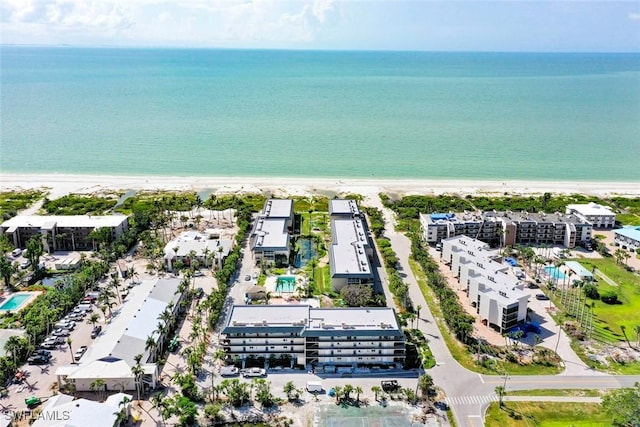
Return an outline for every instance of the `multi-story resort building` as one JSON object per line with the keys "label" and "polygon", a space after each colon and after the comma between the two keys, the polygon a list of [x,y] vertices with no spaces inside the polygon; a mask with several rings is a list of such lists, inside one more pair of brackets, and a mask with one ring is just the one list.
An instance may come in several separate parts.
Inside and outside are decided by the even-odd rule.
{"label": "multi-story resort building", "polygon": [[75,251],[96,250],[97,246],[91,235],[91,231],[104,228],[110,230],[111,237],[114,241],[128,229],[128,217],[124,215],[96,216],[87,215],[67,216],[18,215],[6,221],[0,225],[0,232],[6,235],[11,243],[17,248],[25,248],[27,243],[32,236],[40,236],[45,250],[50,253],[57,251]]}
{"label": "multi-story resort building", "polygon": [[591,223],[576,215],[555,213],[554,214],[519,212],[499,212],[490,211],[479,213],[420,214],[423,239],[430,243],[438,243],[447,238],[465,235],[482,241],[492,246],[521,244],[525,245],[536,244],[563,245],[568,248],[572,248],[582,243],[591,241],[592,227]]}
{"label": "multi-story resort building", "polygon": [[366,220],[362,218],[354,201],[346,200],[331,200],[330,207],[331,216],[335,218],[331,220],[331,226],[332,242],[329,248],[330,264],[330,272],[333,290],[340,291],[345,285],[360,284],[372,284],[374,280],[374,274],[371,264],[371,259],[373,255],[373,249],[370,243],[370,238]]}
{"label": "multi-story resort building", "polygon": [[501,259],[491,253],[488,244],[464,235],[442,240],[442,259],[450,267],[454,277],[458,278],[461,289],[466,292],[470,303],[483,322],[503,332],[526,320],[529,294],[524,291],[524,284],[516,278],[509,265],[497,261]]}
{"label": "multi-story resort building", "polygon": [[314,308],[304,305],[234,305],[222,332],[224,335],[223,348],[230,357],[241,361],[244,368],[248,359],[253,359],[254,363],[264,358],[265,367],[271,356],[278,358],[290,358],[291,365],[301,365],[330,372],[343,368],[377,367],[382,366],[401,367],[405,358],[405,338],[392,308]]}
{"label": "multi-story resort building", "polygon": [[329,202],[329,211],[330,219],[344,219],[363,218],[363,217],[356,201],[351,199],[331,199]]}
{"label": "multi-story resort building", "polygon": [[73,383],[77,391],[92,391],[91,384],[98,379],[104,381],[105,391],[136,390],[136,378],[131,369],[136,365],[136,355],[141,355],[141,366],[144,372],[141,379],[144,387],[156,388],[159,372],[155,359],[155,350],[147,348],[147,340],[150,336],[161,347],[167,338],[156,330],[162,314],[166,309],[171,319],[175,319],[182,308],[180,303],[184,294],[179,292],[181,279],[177,278],[144,280],[130,291],[117,316],[111,319],[110,325],[93,343],[77,364],[58,367],[56,371],[58,384]]}
{"label": "multi-story resort building", "polygon": [[616,215],[610,207],[591,202],[587,204],[570,204],[566,206],[566,214],[573,214],[592,224],[596,228],[613,228],[615,225]]}
{"label": "multi-story resort building", "polygon": [[224,260],[232,249],[234,241],[230,239],[213,238],[211,233],[202,233],[195,231],[188,231],[182,233],[176,238],[170,241],[164,248],[164,258],[167,271],[173,271],[174,264],[179,261],[186,265],[190,263],[192,259],[197,260],[200,266],[209,266],[215,263],[219,270]]}
{"label": "multi-story resort building", "polygon": [[255,222],[250,235],[250,247],[254,256],[256,263],[260,263],[263,259],[267,262],[282,265],[287,265],[289,261],[290,251],[290,238],[293,226],[294,216],[293,201],[288,199],[284,200],[280,199],[270,199],[265,202],[263,209],[259,214]]}
{"label": "multi-story resort building", "polygon": [[628,227],[625,227],[614,231],[614,244],[630,251],[636,251],[640,246],[640,226],[632,226]]}

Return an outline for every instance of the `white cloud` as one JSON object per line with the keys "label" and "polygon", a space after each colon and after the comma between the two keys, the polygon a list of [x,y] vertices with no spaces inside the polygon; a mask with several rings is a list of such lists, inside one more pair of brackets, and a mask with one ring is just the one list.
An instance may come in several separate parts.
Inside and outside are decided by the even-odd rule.
{"label": "white cloud", "polygon": [[633,21],[640,21],[640,13],[631,12],[630,14],[629,12],[628,18]]}
{"label": "white cloud", "polygon": [[[335,22],[334,16],[340,16],[335,0],[106,0],[2,0],[2,21],[12,25],[4,25],[3,34],[8,43],[30,43],[56,42],[71,43],[90,43],[95,41],[113,44],[156,44],[175,43],[183,45],[268,46],[270,42],[305,43],[315,40],[323,26]],[[36,26],[39,40],[26,40]]]}

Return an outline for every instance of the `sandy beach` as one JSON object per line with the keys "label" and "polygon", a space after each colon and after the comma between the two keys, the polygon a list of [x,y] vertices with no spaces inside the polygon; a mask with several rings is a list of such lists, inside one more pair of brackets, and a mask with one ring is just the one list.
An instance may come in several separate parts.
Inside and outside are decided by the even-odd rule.
{"label": "sandy beach", "polygon": [[191,177],[143,176],[77,175],[65,174],[0,174],[0,187],[2,191],[46,188],[49,193],[48,197],[55,198],[71,193],[97,193],[118,190],[173,190],[182,191],[191,190],[198,191],[209,189],[216,193],[258,192],[263,191],[276,195],[302,195],[336,193],[336,194],[357,193],[369,197],[382,192],[392,195],[425,194],[441,194],[522,195],[527,194],[536,195],[548,192],[556,194],[568,194],[577,193],[598,196],[640,196],[640,182],[573,182],[543,181],[423,180],[336,178],[250,177],[211,177],[195,176]]}

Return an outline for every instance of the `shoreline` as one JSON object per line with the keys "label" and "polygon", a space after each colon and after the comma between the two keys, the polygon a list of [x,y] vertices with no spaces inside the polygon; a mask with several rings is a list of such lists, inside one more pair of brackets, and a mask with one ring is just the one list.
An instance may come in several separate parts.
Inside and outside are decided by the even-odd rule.
{"label": "shoreline", "polygon": [[38,189],[49,189],[49,198],[56,198],[71,193],[83,193],[87,194],[120,190],[153,191],[173,190],[178,191],[193,191],[212,190],[216,193],[255,192],[266,191],[275,194],[287,194],[292,196],[317,194],[322,192],[355,193],[365,196],[373,196],[381,192],[400,195],[420,194],[437,195],[441,194],[478,195],[494,196],[501,195],[538,195],[548,192],[554,194],[580,194],[604,197],[611,196],[640,196],[640,182],[551,181],[498,180],[442,179],[400,179],[276,177],[155,176],[133,175],[29,174],[28,174],[0,173],[0,191]]}

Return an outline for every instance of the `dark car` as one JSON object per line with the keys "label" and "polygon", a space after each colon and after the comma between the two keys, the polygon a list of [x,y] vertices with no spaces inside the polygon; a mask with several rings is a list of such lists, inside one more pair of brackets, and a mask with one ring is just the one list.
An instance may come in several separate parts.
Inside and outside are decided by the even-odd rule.
{"label": "dark car", "polygon": [[102,326],[99,325],[94,327],[91,333],[91,338],[94,339],[99,335],[102,329]]}
{"label": "dark car", "polygon": [[35,355],[44,357],[49,359],[52,357],[52,353],[49,351],[45,349],[37,349],[34,354]]}
{"label": "dark car", "polygon": [[40,355],[34,355],[36,356],[32,356],[27,359],[27,363],[30,365],[39,365],[48,363],[49,360],[50,359]]}
{"label": "dark car", "polygon": [[58,344],[54,342],[45,342],[40,345],[40,348],[44,350],[45,351],[50,350],[54,350],[58,348]]}
{"label": "dark car", "polygon": [[541,300],[545,301],[550,299],[549,298],[547,295],[540,293],[539,294],[535,294],[537,295],[535,296],[537,300]]}
{"label": "dark car", "polygon": [[195,298],[199,299],[203,297],[204,293],[204,292],[203,288],[196,288],[195,291],[195,295],[194,293]]}

